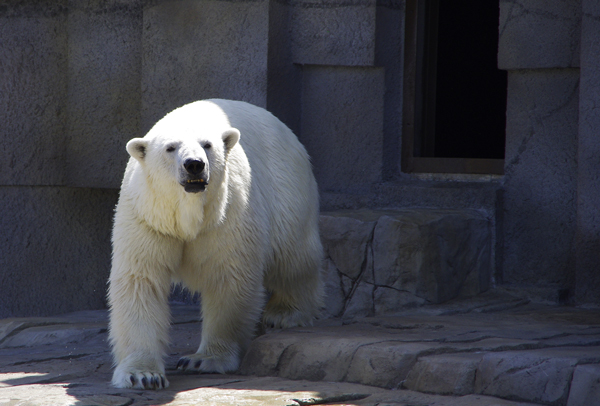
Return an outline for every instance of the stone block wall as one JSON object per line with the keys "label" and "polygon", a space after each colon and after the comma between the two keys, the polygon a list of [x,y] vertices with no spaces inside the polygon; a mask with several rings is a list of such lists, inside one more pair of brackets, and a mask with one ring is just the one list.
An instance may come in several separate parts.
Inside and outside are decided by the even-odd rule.
{"label": "stone block wall", "polygon": [[129,50],[118,48],[129,41],[129,5],[119,8],[117,2],[89,2],[86,7],[79,8],[80,2],[52,1],[5,2],[0,8],[0,142],[3,155],[0,166],[0,317],[28,315],[46,315],[105,306],[106,281],[110,264],[110,232],[118,185],[125,159],[115,152],[132,133],[137,134],[137,116],[129,115],[136,96],[128,93],[130,82],[135,80],[135,70],[131,70]]}
{"label": "stone block wall", "polygon": [[[0,8],[0,114],[2,122],[0,141],[6,156],[0,163],[0,187],[4,226],[9,231],[0,243],[2,259],[3,300],[0,304],[0,316],[40,315],[104,306],[105,282],[109,274],[111,219],[127,157],[124,145],[131,138],[144,135],[159,118],[176,107],[195,100],[214,97],[240,99],[269,109],[290,126],[309,149],[323,196],[338,196],[323,205],[333,209],[340,207],[336,200],[345,193],[341,206],[353,205],[383,179],[384,151],[398,147],[400,126],[385,125],[387,116],[399,124],[402,49],[403,1],[320,1],[124,0],[61,1],[26,0],[8,2]],[[65,294],[69,280],[90,282],[73,288],[81,298],[76,300]],[[398,164],[399,154],[391,153],[389,167]],[[53,297],[52,305],[42,304],[37,297]],[[77,254],[86,252],[95,261],[89,262]],[[26,280],[31,280],[31,289],[22,289]],[[33,196],[40,201],[23,204]],[[82,218],[75,226],[73,215]],[[51,204],[52,211],[41,210]],[[69,236],[57,238],[58,232]]]}
{"label": "stone block wall", "polygon": [[[103,306],[105,293],[99,282],[109,275],[111,218],[127,156],[124,146],[128,139],[142,135],[169,110],[193,100],[214,97],[241,99],[267,108],[294,130],[310,152],[320,189],[322,210],[408,208],[476,210],[490,222],[491,281],[537,290],[547,300],[573,297],[580,302],[600,301],[599,242],[600,197],[597,172],[597,95],[598,71],[596,31],[599,12],[594,1],[500,0],[499,67],[508,71],[506,165],[504,178],[407,174],[400,172],[405,0],[146,0],[58,0],[5,1],[0,10],[0,145],[4,153],[0,165],[0,199],[5,231],[0,241],[2,293],[0,317],[43,314]],[[80,299],[61,293],[50,306],[35,299],[62,291],[69,278],[91,281],[77,288]],[[414,287],[407,302],[439,301],[455,293],[420,293]],[[372,302],[388,307],[385,297]],[[372,231],[386,223],[378,218]],[[21,288],[30,279],[31,290]]]}

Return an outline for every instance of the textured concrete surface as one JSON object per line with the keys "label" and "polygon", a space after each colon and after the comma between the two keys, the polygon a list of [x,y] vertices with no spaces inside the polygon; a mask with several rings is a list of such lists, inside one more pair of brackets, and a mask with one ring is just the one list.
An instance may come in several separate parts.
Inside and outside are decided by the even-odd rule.
{"label": "textured concrete surface", "polygon": [[577,69],[510,71],[508,77],[508,88],[505,169],[501,237],[504,249],[501,253],[503,281],[514,285],[548,287],[568,289],[573,287],[574,262],[572,257],[576,228],[577,158],[579,78]]}
{"label": "textured concrete surface", "polygon": [[583,8],[582,33],[582,51],[580,76],[579,120],[577,189],[577,212],[576,281],[576,295],[581,301],[585,301],[598,303],[600,299],[600,273],[597,268],[600,261],[600,202],[600,178],[597,173],[600,163],[600,144],[599,140],[600,118],[598,95],[600,91],[600,45],[597,39],[597,34],[600,27],[600,6],[599,2],[586,0],[581,3]]}
{"label": "textured concrete surface", "polygon": [[201,375],[180,373],[174,369],[179,356],[195,350],[198,345],[200,326],[197,306],[172,306],[173,320],[167,365],[170,387],[162,391],[150,391],[115,389],[110,386],[111,360],[107,343],[107,313],[103,311],[78,312],[56,317],[9,319],[0,320],[0,405],[175,405],[313,405],[317,404],[350,405],[520,406],[544,404],[576,406],[590,406],[597,400],[600,359],[600,312],[563,307],[535,306],[503,294],[488,293],[478,297],[441,306],[430,306],[383,317],[360,318],[344,323],[340,319],[319,321],[312,327],[269,331],[254,341],[237,375]]}
{"label": "textured concrete surface", "polygon": [[292,10],[290,22],[291,38],[291,47],[293,51],[293,62],[301,64],[349,66],[373,66],[375,61],[376,9],[376,0],[362,0],[350,2],[339,2],[337,7],[332,7],[331,2],[318,2],[310,0],[296,1]]}
{"label": "textured concrete surface", "polygon": [[117,190],[58,187],[41,187],[21,186],[0,188],[0,205],[2,212],[0,219],[0,317],[32,315],[49,315],[84,309],[100,309],[105,307],[106,285],[110,268],[112,218],[118,195]]}
{"label": "textured concrete surface", "polygon": [[382,177],[382,161],[383,101],[385,72],[382,68],[358,67],[304,66],[302,70],[303,87],[301,97],[302,121],[300,138],[312,159],[314,171],[320,191],[338,191],[359,192],[367,185],[380,181]]}
{"label": "textured concrete surface", "polygon": [[582,2],[576,1],[513,0],[500,0],[498,63],[499,68],[504,70],[523,69],[556,68],[578,67],[580,56],[580,37],[582,10]]}
{"label": "textured concrete surface", "polygon": [[140,120],[141,94],[139,90],[141,81],[142,21],[142,7],[140,1],[120,0],[80,2],[71,0],[67,22],[68,48],[68,69],[65,73],[68,79],[67,126],[67,149],[66,176],[68,185],[83,187],[114,188],[119,186],[128,156],[123,147],[129,139],[141,136]]}
{"label": "textured concrete surface", "polygon": [[492,231],[489,220],[479,212],[451,210],[406,209],[382,211],[364,210],[322,213],[320,221],[321,236],[326,256],[324,267],[326,274],[326,314],[343,318],[381,314],[430,303],[441,303],[459,297],[470,297],[489,289],[493,266],[491,252]]}
{"label": "textured concrete surface", "polygon": [[268,0],[250,1],[204,1],[186,0],[182,1],[157,1],[144,8],[143,18],[142,99],[142,133],[146,133],[159,119],[175,108],[192,101],[216,97],[246,101],[266,108],[268,29]]}
{"label": "textured concrete surface", "polygon": [[64,166],[66,141],[64,137],[65,131],[65,105],[67,97],[67,80],[63,74],[68,68],[67,32],[66,25],[67,14],[60,1],[45,8],[19,7],[10,8],[7,12],[0,12],[0,77],[4,78],[0,82],[0,148],[3,152],[3,158],[0,162],[0,185],[41,185],[63,184],[65,180],[65,170]]}

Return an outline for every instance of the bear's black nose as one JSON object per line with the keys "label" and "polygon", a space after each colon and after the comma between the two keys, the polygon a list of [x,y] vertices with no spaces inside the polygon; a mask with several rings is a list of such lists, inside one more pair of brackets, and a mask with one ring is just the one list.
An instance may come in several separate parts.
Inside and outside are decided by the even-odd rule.
{"label": "bear's black nose", "polygon": [[197,175],[201,173],[205,166],[205,163],[201,160],[189,159],[185,161],[183,165],[187,172],[192,175]]}

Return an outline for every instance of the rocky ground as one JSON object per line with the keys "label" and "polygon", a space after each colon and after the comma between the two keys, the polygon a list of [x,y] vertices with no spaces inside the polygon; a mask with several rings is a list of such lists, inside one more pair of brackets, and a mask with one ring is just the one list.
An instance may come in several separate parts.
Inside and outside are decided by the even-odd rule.
{"label": "rocky ground", "polygon": [[172,343],[168,361],[170,388],[162,391],[123,390],[110,387],[111,361],[107,340],[107,313],[103,311],[78,312],[58,317],[7,319],[0,321],[0,405],[282,405],[304,405],[483,406],[550,405],[589,406],[600,405],[600,310],[535,305],[520,299],[496,293],[488,293],[469,300],[419,308],[386,316],[321,320],[314,327],[268,331],[253,342],[238,375],[194,375],[178,373],[174,367],[179,356],[194,351],[198,344],[200,324],[197,307],[173,305]]}

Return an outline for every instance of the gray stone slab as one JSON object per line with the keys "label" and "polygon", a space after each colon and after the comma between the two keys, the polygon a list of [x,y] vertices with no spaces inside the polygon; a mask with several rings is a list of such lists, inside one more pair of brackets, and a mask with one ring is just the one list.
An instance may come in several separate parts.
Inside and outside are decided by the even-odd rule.
{"label": "gray stone slab", "polygon": [[87,187],[119,188],[128,157],[124,146],[129,139],[143,136],[140,126],[142,39],[142,1],[110,0],[85,2],[70,1],[67,25],[68,39],[68,92],[67,181],[70,186]]}
{"label": "gray stone slab", "polygon": [[481,353],[471,353],[467,354],[448,354],[424,357],[421,357],[410,371],[403,386],[408,389],[421,392],[445,395],[466,395],[474,393],[476,371],[483,357]]}
{"label": "gray stone slab", "polygon": [[597,348],[586,348],[570,349],[537,350],[526,352],[511,352],[489,353],[484,356],[477,370],[474,392],[506,399],[553,404],[566,404],[574,370],[578,363],[591,359],[596,362],[600,361],[600,353]]}
{"label": "gray stone slab", "polygon": [[581,2],[563,1],[529,0],[500,0],[499,38],[498,61],[500,69],[512,70],[519,69],[579,67],[581,17],[582,13]]}
{"label": "gray stone slab", "polygon": [[371,344],[365,344],[360,346],[354,354],[346,375],[344,379],[345,381],[386,388],[399,388],[417,361],[419,355],[430,350],[431,346],[426,344],[418,343],[384,342],[378,342]]}
{"label": "gray stone slab", "polygon": [[312,65],[302,65],[301,131],[298,135],[312,159],[314,172],[320,191],[342,191],[361,194],[372,184],[382,181],[383,100],[385,89],[385,73],[383,68],[375,67],[343,67]]}
{"label": "gray stone slab", "polygon": [[567,403],[567,406],[581,406],[592,405],[598,402],[600,398],[600,365],[596,364],[594,365],[581,365],[576,367],[574,372]]}
{"label": "gray stone slab", "polygon": [[325,312],[326,316],[342,316],[346,319],[394,312],[403,308],[420,306],[426,303],[441,303],[460,296],[467,297],[475,295],[488,289],[492,271],[491,245],[492,241],[490,221],[478,212],[466,210],[460,211],[420,209],[398,210],[366,210],[325,212],[321,215],[320,230],[326,256],[323,266],[326,273],[327,306]]}
{"label": "gray stone slab", "polygon": [[581,55],[579,111],[578,122],[578,137],[577,208],[576,206],[578,232],[575,251],[577,265],[575,278],[576,282],[575,295],[578,302],[600,304],[600,276],[597,271],[597,265],[600,260],[600,240],[595,237],[600,231],[600,226],[597,221],[591,220],[600,217],[600,180],[597,175],[598,159],[600,151],[597,138],[600,125],[600,113],[598,109],[598,95],[600,91],[600,45],[597,40],[597,34],[600,29],[600,4],[594,0],[583,0],[582,5]]}
{"label": "gray stone slab", "polygon": [[[320,233],[326,254],[333,262],[339,271],[350,278],[355,279],[359,277],[364,266],[364,263],[369,245],[373,237],[373,231],[378,219],[376,213],[369,211],[359,211],[351,213],[322,213],[320,217]],[[368,220],[360,218],[368,215],[372,217]]]}
{"label": "gray stone slab", "polygon": [[374,273],[375,284],[392,287],[415,294],[431,303],[442,303],[460,295],[471,296],[487,290],[491,276],[491,233],[488,220],[478,213],[425,210],[414,210],[381,217],[376,226],[373,239]]}
{"label": "gray stone slab", "polygon": [[299,0],[292,3],[290,20],[292,57],[294,63],[302,64],[325,65],[370,66],[374,65],[375,59],[376,13],[376,0],[345,1],[333,0],[325,1]]}
{"label": "gray stone slab", "polygon": [[[0,131],[0,148],[3,152],[3,157],[0,161],[0,185],[63,185],[65,181],[66,140],[64,136],[66,131],[67,74],[68,62],[66,0],[49,3],[38,3],[39,7],[31,7],[25,2],[13,2],[4,5],[0,14],[0,68],[0,109],[2,116]],[[4,206],[0,206],[5,214],[9,212]]]}
{"label": "gray stone slab", "polygon": [[577,150],[578,128],[579,74],[577,69],[509,71],[508,81],[504,194],[503,225],[502,262],[504,282],[522,286],[554,287],[555,291],[569,286],[569,269],[574,270],[572,257],[576,226]]}
{"label": "gray stone slab", "polygon": [[175,108],[192,101],[215,97],[245,101],[266,108],[268,44],[268,1],[214,1],[177,0],[150,3],[144,10],[142,44],[143,59],[142,64],[142,133],[146,133],[159,119]]}
{"label": "gray stone slab", "polygon": [[2,291],[0,298],[0,317],[15,317],[27,315],[51,315],[86,309],[101,309],[106,307],[106,282],[109,274],[111,249],[110,234],[114,209],[118,195],[118,190],[103,189],[32,187],[0,187],[0,206],[6,215],[0,216],[0,228],[4,236],[0,241],[0,284]]}
{"label": "gray stone slab", "polygon": [[0,348],[23,347],[28,347],[60,343],[65,344],[84,341],[108,330],[105,324],[89,324],[63,325],[59,325],[39,326],[27,328],[11,336],[0,342]]}

